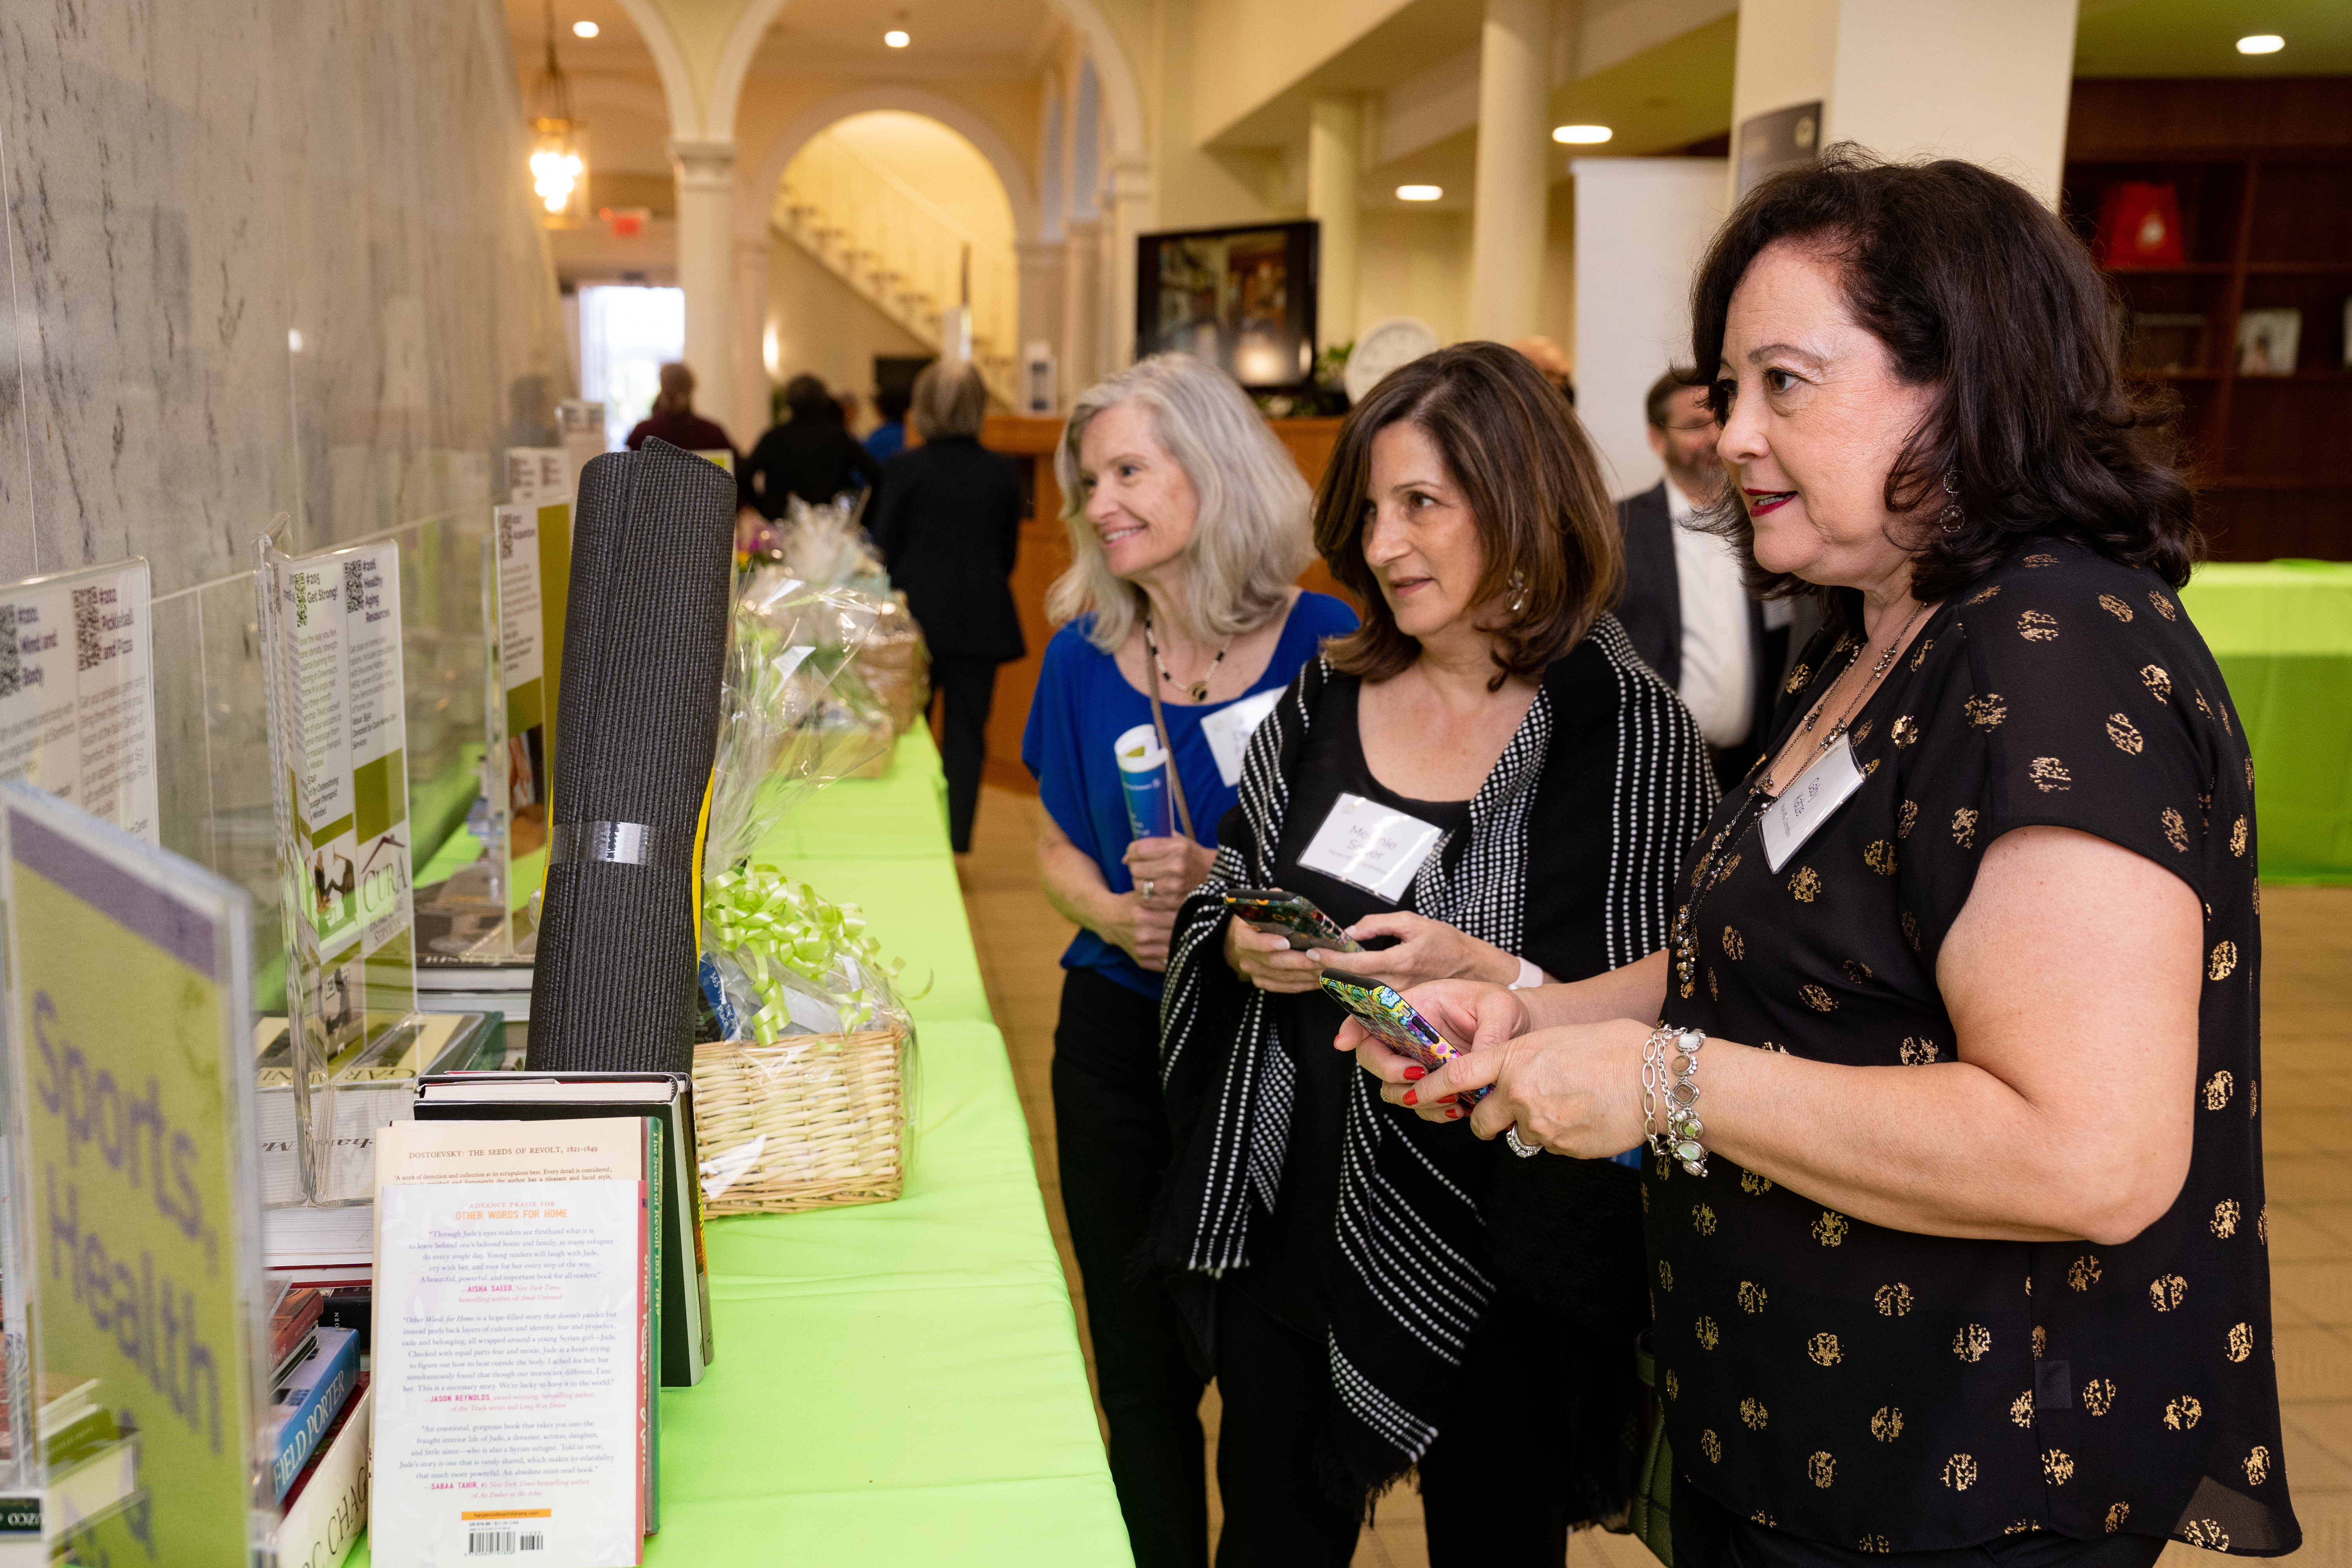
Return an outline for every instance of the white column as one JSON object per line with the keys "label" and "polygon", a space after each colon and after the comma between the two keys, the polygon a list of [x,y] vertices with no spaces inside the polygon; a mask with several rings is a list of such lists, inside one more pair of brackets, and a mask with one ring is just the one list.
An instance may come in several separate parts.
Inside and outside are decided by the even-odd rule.
{"label": "white column", "polygon": [[1468,327],[1470,337],[1507,342],[1534,333],[1538,328],[1549,190],[1549,0],[1486,0],[1482,36]]}
{"label": "white column", "polygon": [[1351,342],[1357,333],[1359,203],[1362,115],[1360,102],[1353,98],[1316,99],[1310,106],[1307,153],[1307,214],[1319,222],[1318,334],[1324,344]]}
{"label": "white column", "polygon": [[1135,321],[1137,289],[1137,237],[1150,226],[1152,209],[1151,163],[1148,155],[1138,152],[1115,152],[1110,155],[1105,218],[1104,255],[1097,286],[1103,295],[1105,325],[1098,350],[1103,372],[1130,364],[1135,357]]}
{"label": "white column", "polygon": [[1724,216],[1727,190],[1724,160],[1689,158],[1579,158],[1570,164],[1575,205],[1577,411],[1602,458],[1611,494],[1621,497],[1651,488],[1662,473],[1646,440],[1645,393],[1660,374],[1690,356],[1688,295],[1692,270]]}
{"label": "white column", "polygon": [[[1821,141],[1852,140],[1891,160],[1948,155],[1979,163],[2007,174],[2054,206],[2062,178],[2077,10],[2075,0],[1741,0],[1736,57],[1733,113],[1735,180],[1739,128],[1759,114],[1818,100],[1824,105]],[[1922,56],[1923,39],[1932,44],[1932,65]]]}
{"label": "white column", "polygon": [[735,258],[731,238],[733,226],[735,145],[731,141],[673,141],[669,142],[677,194],[677,275],[685,298],[685,359],[697,379],[696,406],[723,419],[733,410],[735,313],[733,304]]}
{"label": "white column", "polygon": [[726,415],[710,415],[721,419],[739,447],[748,449],[770,424],[768,377],[764,363],[762,342],[767,310],[768,276],[771,238],[764,223],[739,226],[734,244],[731,348],[733,398]]}
{"label": "white column", "polygon": [[1105,310],[1099,293],[1102,224],[1097,220],[1073,220],[1066,224],[1061,367],[1066,400],[1094,384],[1102,374],[1097,353],[1098,331]]}
{"label": "white column", "polygon": [[1039,241],[1016,244],[1019,272],[1019,325],[1013,351],[1022,355],[1029,342],[1042,341],[1052,346],[1064,384],[1060,392],[1061,406],[1067,406],[1069,363],[1062,343],[1065,245]]}

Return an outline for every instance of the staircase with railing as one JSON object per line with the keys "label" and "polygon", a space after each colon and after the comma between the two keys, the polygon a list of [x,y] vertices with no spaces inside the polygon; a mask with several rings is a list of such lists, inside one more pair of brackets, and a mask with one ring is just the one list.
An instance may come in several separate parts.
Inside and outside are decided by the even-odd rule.
{"label": "staircase with railing", "polygon": [[998,403],[1015,407],[1019,271],[1008,246],[985,242],[888,168],[828,131],[806,142],[785,170],[772,206],[771,226],[906,330],[953,358],[958,350],[959,304],[969,309],[971,359]]}

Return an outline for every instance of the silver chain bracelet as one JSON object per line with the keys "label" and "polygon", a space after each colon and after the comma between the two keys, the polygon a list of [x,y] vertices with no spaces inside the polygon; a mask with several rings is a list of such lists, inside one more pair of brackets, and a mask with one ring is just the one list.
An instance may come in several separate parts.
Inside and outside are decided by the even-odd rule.
{"label": "silver chain bracelet", "polygon": [[[1700,1092],[1695,1081],[1698,1054],[1706,1038],[1704,1030],[1659,1027],[1644,1042],[1643,1069],[1643,1099],[1646,1141],[1654,1155],[1680,1160],[1687,1174],[1704,1176],[1706,1173],[1706,1152],[1700,1142],[1705,1128],[1696,1110]],[[1664,1100],[1664,1133],[1650,1131],[1659,1121],[1657,1100],[1662,1094]]]}

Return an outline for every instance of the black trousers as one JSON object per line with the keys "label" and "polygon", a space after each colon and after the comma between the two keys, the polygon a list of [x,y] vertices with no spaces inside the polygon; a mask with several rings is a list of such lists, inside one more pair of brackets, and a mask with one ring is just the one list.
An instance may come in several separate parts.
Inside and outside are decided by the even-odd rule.
{"label": "black trousers", "polygon": [[946,780],[951,848],[958,854],[969,851],[986,750],[985,729],[992,705],[998,667],[995,661],[936,658],[930,667],[931,691],[942,709],[941,757]]}
{"label": "black trousers", "polygon": [[[1570,1478],[1594,1457],[1576,1452],[1580,1441],[1613,1447],[1619,1439],[1610,1418],[1596,1424],[1581,1413],[1567,1420],[1521,1418],[1520,1390],[1578,1384],[1582,1369],[1576,1331],[1521,1296],[1505,1291],[1466,1346],[1463,1369],[1435,1438],[1417,1467],[1430,1568],[1496,1568],[1499,1564],[1561,1563],[1575,1500]],[[1355,1552],[1360,1521],[1329,1500],[1313,1460],[1317,1436],[1331,1404],[1331,1374],[1326,1344],[1273,1319],[1250,1300],[1246,1288],[1228,1280],[1219,1290],[1217,1379],[1223,1405],[1216,1464],[1224,1518],[1215,1568],[1345,1568]]]}
{"label": "black trousers", "polygon": [[1204,1437],[1198,1413],[1206,1381],[1193,1369],[1174,1300],[1159,1279],[1129,1275],[1173,1150],[1157,1073],[1159,1019],[1156,1001],[1089,970],[1066,973],[1051,1075],[1061,1192],[1084,1289],[1099,1395],[1109,1426],[1108,1461],[1138,1568],[1206,1568],[1208,1557]]}

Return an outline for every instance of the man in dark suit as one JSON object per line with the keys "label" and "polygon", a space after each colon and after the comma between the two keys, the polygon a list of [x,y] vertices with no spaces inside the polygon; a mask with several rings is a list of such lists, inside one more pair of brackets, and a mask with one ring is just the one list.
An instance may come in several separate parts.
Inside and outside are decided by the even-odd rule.
{"label": "man in dark suit", "polygon": [[1717,427],[1695,374],[1678,368],[1659,378],[1647,395],[1648,440],[1666,472],[1658,486],[1616,503],[1625,549],[1626,585],[1616,613],[1639,655],[1685,699],[1706,740],[1718,783],[1727,789],[1741,780],[1764,745],[1788,647],[1790,616],[1786,604],[1761,604],[1748,596],[1731,544],[1694,523],[1724,496],[1725,475],[1714,458]]}

